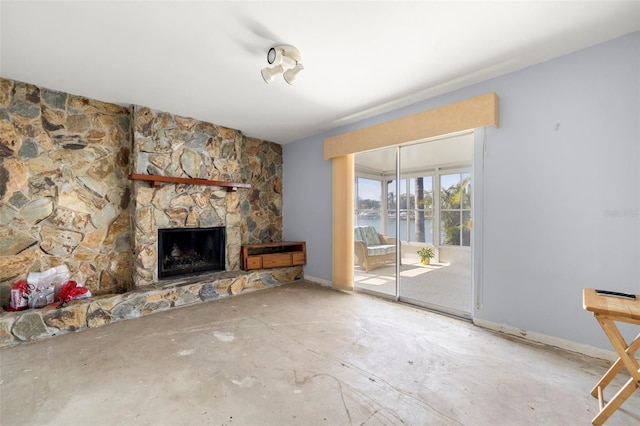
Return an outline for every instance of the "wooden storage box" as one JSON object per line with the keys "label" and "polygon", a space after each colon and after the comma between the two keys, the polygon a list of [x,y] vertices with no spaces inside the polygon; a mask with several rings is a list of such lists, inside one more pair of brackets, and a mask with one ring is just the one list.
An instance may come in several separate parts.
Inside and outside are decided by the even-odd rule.
{"label": "wooden storage box", "polygon": [[241,249],[241,266],[243,270],[249,270],[273,268],[306,265],[306,242],[276,242],[274,243],[268,243],[243,245]]}

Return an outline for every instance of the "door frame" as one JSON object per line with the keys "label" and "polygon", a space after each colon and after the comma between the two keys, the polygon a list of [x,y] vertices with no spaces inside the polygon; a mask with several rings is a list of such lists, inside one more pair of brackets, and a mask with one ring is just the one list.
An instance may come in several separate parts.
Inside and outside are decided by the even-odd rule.
{"label": "door frame", "polygon": [[[428,174],[432,178],[434,199],[432,223],[433,229],[433,245],[440,249],[438,216],[439,210],[440,177],[445,174],[456,173],[469,173],[472,179],[471,206],[471,220],[475,218],[474,207],[474,197],[476,197],[476,187],[482,184],[481,165],[474,167],[477,155],[477,150],[483,148],[478,143],[478,132],[484,133],[484,128],[471,131],[448,135],[391,147],[380,148],[389,152],[389,157],[393,156],[393,174],[390,167],[385,168],[377,173],[368,170],[370,166],[356,167],[358,154],[354,154],[354,200],[358,194],[357,187],[357,180],[361,177],[381,182],[381,218],[386,218],[384,212],[387,198],[386,193],[389,188],[390,180],[394,185],[394,192],[400,197],[408,187],[407,179]],[[474,283],[479,282],[479,276],[475,274],[472,260],[474,251],[478,249],[479,240],[474,235],[475,227],[482,224],[474,221],[471,236],[470,246],[461,247],[446,247],[454,251],[461,250],[466,251],[469,261],[468,271],[469,276],[465,283],[467,295],[464,299],[466,308],[437,304],[433,300],[412,298],[402,293],[402,265],[401,256],[403,252],[401,239],[396,236],[396,262],[394,266],[394,284],[391,294],[388,288],[383,293],[370,288],[358,286],[357,290],[366,293],[370,293],[376,296],[407,303],[464,319],[471,319],[472,312],[477,304],[474,295]],[[468,134],[470,146],[472,151],[463,163],[450,163],[434,166],[432,161],[426,169],[418,169],[414,167],[408,171],[403,170],[404,164],[403,148],[440,141],[444,142],[452,137]],[[401,228],[405,224],[396,219],[394,234],[389,234],[390,229],[385,229],[389,222],[385,220],[381,224],[380,232],[386,235],[402,236]],[[395,214],[399,214],[400,209],[398,205]],[[478,179],[479,185],[473,180]],[[354,205],[354,210],[358,208]]]}
{"label": "door frame", "polygon": [[[327,138],[324,142],[324,158],[332,161],[332,186],[333,192],[332,215],[332,234],[333,238],[332,261],[332,285],[338,289],[353,290],[353,195],[354,153],[380,148],[392,146],[462,131],[474,130],[474,145],[473,178],[481,177],[476,175],[477,158],[483,159],[486,145],[486,126],[499,127],[499,106],[497,93],[492,92],[483,95],[400,118]],[[477,310],[482,305],[480,280],[481,272],[481,244],[482,240],[481,223],[481,210],[482,204],[480,200],[480,210],[474,203],[474,231],[472,237],[476,242],[472,251],[472,279],[474,283],[474,303]],[[480,189],[481,181],[476,181],[476,190]],[[482,193],[473,198],[481,199]],[[475,148],[479,141],[481,149]]]}

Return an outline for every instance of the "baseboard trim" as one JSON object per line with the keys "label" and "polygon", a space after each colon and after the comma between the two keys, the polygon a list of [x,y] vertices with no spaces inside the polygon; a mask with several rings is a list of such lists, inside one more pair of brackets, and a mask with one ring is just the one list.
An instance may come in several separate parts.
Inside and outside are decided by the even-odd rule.
{"label": "baseboard trim", "polygon": [[551,336],[498,323],[486,320],[475,318],[472,322],[477,326],[495,331],[501,332],[527,340],[534,342],[541,343],[557,347],[574,352],[589,356],[614,362],[616,361],[618,357],[615,351],[595,347],[578,343],[572,341]]}
{"label": "baseboard trim", "polygon": [[309,276],[305,274],[304,277],[305,280],[308,281],[324,286],[328,287],[332,287],[332,282],[327,280],[310,276]]}

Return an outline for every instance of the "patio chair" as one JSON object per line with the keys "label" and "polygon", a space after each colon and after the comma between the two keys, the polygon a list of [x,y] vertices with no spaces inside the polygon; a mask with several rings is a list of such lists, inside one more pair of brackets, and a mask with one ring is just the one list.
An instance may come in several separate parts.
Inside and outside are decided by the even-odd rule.
{"label": "patio chair", "polygon": [[387,263],[395,263],[396,257],[396,238],[391,237],[387,237],[381,234],[372,226],[358,226],[354,228],[354,241],[355,263],[368,271],[376,267],[381,266]]}

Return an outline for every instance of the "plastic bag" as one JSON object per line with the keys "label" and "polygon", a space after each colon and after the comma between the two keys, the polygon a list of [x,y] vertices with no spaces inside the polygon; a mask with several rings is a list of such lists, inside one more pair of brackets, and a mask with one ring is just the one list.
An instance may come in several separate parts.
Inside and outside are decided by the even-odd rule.
{"label": "plastic bag", "polygon": [[13,285],[11,289],[11,293],[10,306],[12,310],[20,310],[28,308],[28,299],[27,299],[29,291],[27,281],[19,281]]}
{"label": "plastic bag", "polygon": [[28,294],[28,304],[29,308],[42,308],[53,302],[54,296],[54,287],[52,286],[41,289],[37,289]]}
{"label": "plastic bag", "polygon": [[60,291],[57,295],[57,300],[63,304],[68,301],[91,297],[91,294],[88,288],[85,287],[81,284],[79,284],[75,281],[71,280],[66,283],[61,287]]}
{"label": "plastic bag", "polygon": [[33,287],[34,290],[44,289],[49,287],[58,288],[68,281],[70,277],[70,273],[66,265],[60,265],[41,272],[30,272],[27,277],[27,284]]}

